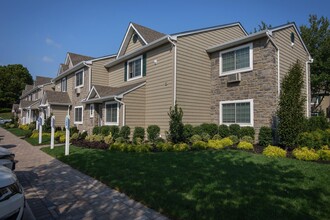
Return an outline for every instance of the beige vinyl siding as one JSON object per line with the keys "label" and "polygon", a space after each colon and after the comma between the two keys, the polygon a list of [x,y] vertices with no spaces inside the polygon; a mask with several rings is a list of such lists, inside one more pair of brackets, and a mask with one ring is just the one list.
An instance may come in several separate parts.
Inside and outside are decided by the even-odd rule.
{"label": "beige vinyl siding", "polygon": [[206,52],[206,48],[245,36],[245,35],[241,28],[238,25],[236,26],[210,31],[186,36],[178,37],[177,46],[177,103],[183,110],[184,115],[183,117],[184,123],[190,123],[195,125],[211,121],[210,110],[211,105],[210,100],[211,92],[210,87],[211,81],[210,77],[211,71],[211,64],[209,56]]}
{"label": "beige vinyl siding", "polygon": [[[273,33],[274,40],[280,51],[280,72],[281,82],[283,78],[286,74],[287,74],[291,66],[298,60],[299,60],[304,72],[304,81],[305,83],[304,88],[302,92],[305,97],[307,92],[306,75],[306,61],[308,61],[308,55],[304,48],[302,43],[299,38],[298,35],[293,27],[287,27],[289,28],[282,29]],[[293,46],[291,46],[291,35],[292,31],[295,35],[295,41]],[[306,107],[306,108],[310,108],[308,103],[311,103],[310,102],[310,88],[308,88],[309,90],[309,96],[307,100]]]}
{"label": "beige vinyl siding", "polygon": [[64,125],[65,119],[67,112],[68,108],[67,106],[63,106],[51,105],[51,112],[55,117],[55,125],[58,126],[59,126],[63,127]]}
{"label": "beige vinyl siding", "polygon": [[92,67],[92,85],[97,85],[108,86],[109,78],[109,74],[104,65],[114,59],[116,58],[108,58],[110,59],[106,59],[95,61],[93,62]]}
{"label": "beige vinyl siding", "polygon": [[145,127],[145,111],[146,103],[145,90],[145,86],[142,87],[137,89],[125,95],[123,100],[126,106],[126,119],[125,117],[126,125],[130,126],[132,133],[134,130],[134,128],[138,126]]}
{"label": "beige vinyl siding", "polygon": [[133,33],[129,42],[126,49],[125,54],[127,54],[143,46],[144,44],[144,43],[140,37],[138,39],[134,44],[133,39],[133,37],[135,33]]}

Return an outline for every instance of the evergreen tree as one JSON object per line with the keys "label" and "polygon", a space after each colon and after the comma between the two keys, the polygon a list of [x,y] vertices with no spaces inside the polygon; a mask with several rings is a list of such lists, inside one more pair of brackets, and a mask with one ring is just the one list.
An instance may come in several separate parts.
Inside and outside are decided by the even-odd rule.
{"label": "evergreen tree", "polygon": [[169,125],[169,139],[170,139],[172,143],[176,143],[183,142],[184,140],[184,125],[182,121],[183,113],[182,109],[180,107],[179,109],[176,103],[174,107],[175,108],[170,107],[170,111],[168,114],[170,118]]}
{"label": "evergreen tree", "polygon": [[288,73],[284,78],[281,85],[281,90],[279,104],[279,108],[277,114],[279,118],[279,123],[278,132],[280,139],[281,144],[287,147],[294,147],[295,141],[298,134],[302,132],[304,128],[304,109],[305,97],[303,97],[302,92],[304,82],[303,81],[303,73],[302,68],[298,60],[290,69]]}

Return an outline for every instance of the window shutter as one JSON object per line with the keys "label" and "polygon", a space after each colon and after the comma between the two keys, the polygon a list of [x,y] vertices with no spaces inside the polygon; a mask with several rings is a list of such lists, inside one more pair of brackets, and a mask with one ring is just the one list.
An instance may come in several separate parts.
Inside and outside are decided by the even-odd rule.
{"label": "window shutter", "polygon": [[127,81],[127,62],[125,62],[124,66],[125,64],[124,71],[124,81]]}
{"label": "window shutter", "polygon": [[144,55],[143,53],[143,76],[146,76],[146,59],[147,61],[146,57],[147,58],[145,53]]}

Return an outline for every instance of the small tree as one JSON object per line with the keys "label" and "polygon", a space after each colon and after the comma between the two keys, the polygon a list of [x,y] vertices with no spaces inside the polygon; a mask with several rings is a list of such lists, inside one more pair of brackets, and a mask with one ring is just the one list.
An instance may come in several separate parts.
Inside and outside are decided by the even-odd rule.
{"label": "small tree", "polygon": [[160,127],[156,125],[149,125],[147,128],[147,135],[148,139],[151,143],[155,143],[156,139],[159,137],[160,133]]}
{"label": "small tree", "polygon": [[295,141],[298,135],[303,131],[304,125],[304,106],[305,98],[303,97],[301,92],[303,87],[303,75],[302,68],[298,60],[290,69],[288,73],[284,78],[281,85],[281,90],[279,104],[279,108],[277,112],[279,119],[278,133],[280,138],[280,143],[288,147],[294,147]]}
{"label": "small tree", "polygon": [[171,141],[171,142],[175,144],[184,141],[184,125],[182,121],[183,113],[182,109],[180,107],[179,109],[176,103],[174,107],[175,108],[170,107],[170,111],[168,114],[170,118],[169,125],[169,138]]}

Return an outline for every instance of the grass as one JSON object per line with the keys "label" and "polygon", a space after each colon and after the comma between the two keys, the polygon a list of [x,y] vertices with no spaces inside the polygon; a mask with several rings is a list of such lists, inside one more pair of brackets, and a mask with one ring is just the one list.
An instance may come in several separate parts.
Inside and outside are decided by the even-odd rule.
{"label": "grass", "polygon": [[330,165],[286,159],[272,159],[264,156],[241,151],[230,150],[212,151],[179,152],[145,153],[128,153],[86,149],[70,146],[70,156],[64,156],[64,147],[56,147],[53,151],[46,147],[42,150],[90,176],[95,178],[158,211],[173,219],[327,219],[330,215]]}
{"label": "grass", "polygon": [[3,112],[5,113],[0,113],[0,117],[4,118],[5,119],[11,119],[12,115],[12,113],[10,112]]}
{"label": "grass", "polygon": [[42,142],[43,143],[39,144],[39,137],[35,138],[25,138],[25,140],[29,143],[34,146],[49,144],[50,146],[51,137],[48,135],[43,135],[42,138]]}
{"label": "grass", "polygon": [[8,131],[19,137],[24,136],[25,136],[25,134],[29,132],[29,131],[18,128],[6,128]]}

